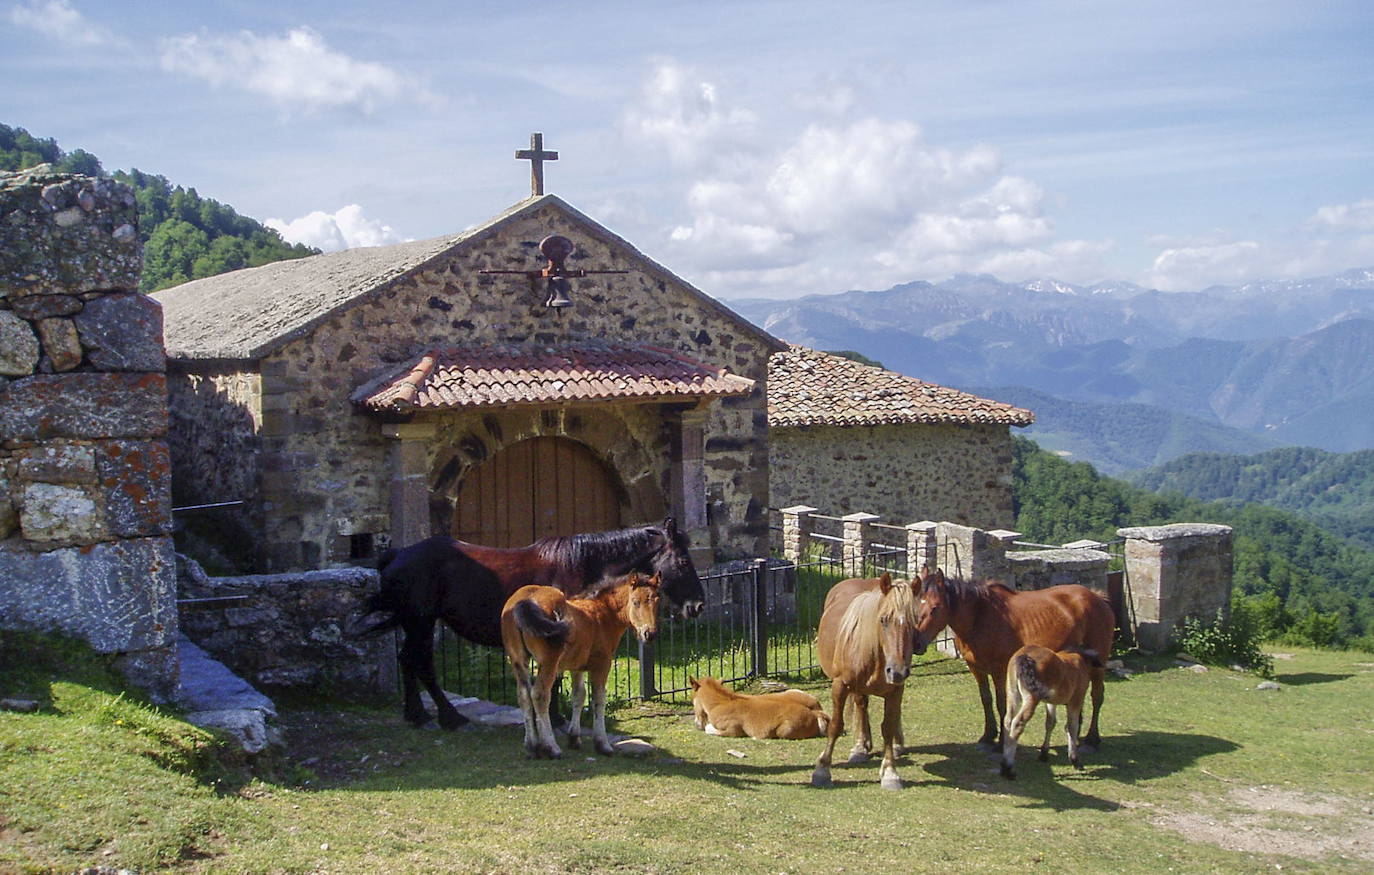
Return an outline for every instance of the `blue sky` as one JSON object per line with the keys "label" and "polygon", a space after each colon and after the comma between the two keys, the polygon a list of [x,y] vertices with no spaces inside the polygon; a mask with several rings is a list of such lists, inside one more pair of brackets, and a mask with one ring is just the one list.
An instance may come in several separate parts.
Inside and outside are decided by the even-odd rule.
{"label": "blue sky", "polygon": [[547,166],[547,187],[710,294],[789,297],[985,271],[1005,279],[1122,280],[1174,291],[1374,266],[1374,4],[1363,2],[811,2],[368,3],[0,0],[0,121],[99,155],[106,167],[153,171],[281,228],[288,237],[330,248],[432,237],[482,222],[528,194],[528,168],[512,156],[538,130],[561,159]]}

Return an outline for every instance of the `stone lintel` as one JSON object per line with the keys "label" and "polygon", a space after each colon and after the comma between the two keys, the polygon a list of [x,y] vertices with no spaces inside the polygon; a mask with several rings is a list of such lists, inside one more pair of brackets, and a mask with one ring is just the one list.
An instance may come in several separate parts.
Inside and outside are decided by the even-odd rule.
{"label": "stone lintel", "polygon": [[780,509],[779,512],[785,515],[801,515],[814,513],[819,509],[806,505],[797,505]]}
{"label": "stone lintel", "polygon": [[1211,537],[1229,535],[1232,531],[1231,527],[1217,524],[1195,523],[1180,523],[1158,526],[1149,526],[1121,528],[1117,530],[1117,536],[1131,540],[1141,540],[1153,542],[1161,542],[1190,537]]}
{"label": "stone lintel", "polygon": [[847,523],[870,523],[882,519],[881,515],[863,512],[857,512],[842,516],[841,520]]}

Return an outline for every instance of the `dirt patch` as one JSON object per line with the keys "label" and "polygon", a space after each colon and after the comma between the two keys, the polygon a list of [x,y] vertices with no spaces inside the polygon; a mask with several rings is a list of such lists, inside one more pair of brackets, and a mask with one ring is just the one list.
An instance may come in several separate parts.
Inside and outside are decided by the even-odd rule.
{"label": "dirt patch", "polygon": [[1324,794],[1300,793],[1277,786],[1234,787],[1222,800],[1196,796],[1198,811],[1158,813],[1150,817],[1153,824],[1176,832],[1191,840],[1211,843],[1229,850],[1260,854],[1281,855],[1316,861],[1335,857],[1374,862],[1374,801]]}

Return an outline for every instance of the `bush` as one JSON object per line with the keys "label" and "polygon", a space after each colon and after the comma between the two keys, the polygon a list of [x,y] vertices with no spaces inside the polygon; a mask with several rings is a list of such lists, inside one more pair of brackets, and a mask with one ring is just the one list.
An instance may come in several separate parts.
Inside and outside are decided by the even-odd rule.
{"label": "bush", "polygon": [[1236,664],[1266,677],[1273,676],[1273,659],[1259,649],[1261,639],[1250,612],[1240,609],[1228,618],[1223,611],[1219,611],[1214,621],[1208,624],[1191,617],[1184,620],[1175,630],[1175,641],[1179,647],[1200,662],[1217,665]]}

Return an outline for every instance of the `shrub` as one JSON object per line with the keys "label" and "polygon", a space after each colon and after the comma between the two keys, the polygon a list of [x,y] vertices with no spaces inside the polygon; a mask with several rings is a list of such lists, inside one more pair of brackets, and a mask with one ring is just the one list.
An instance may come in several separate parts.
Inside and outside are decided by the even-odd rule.
{"label": "shrub", "polygon": [[1218,665],[1236,664],[1266,677],[1273,676],[1273,659],[1260,650],[1260,637],[1249,612],[1242,610],[1228,618],[1223,611],[1219,611],[1214,621],[1207,623],[1192,617],[1186,619],[1175,629],[1175,643],[1199,662]]}

